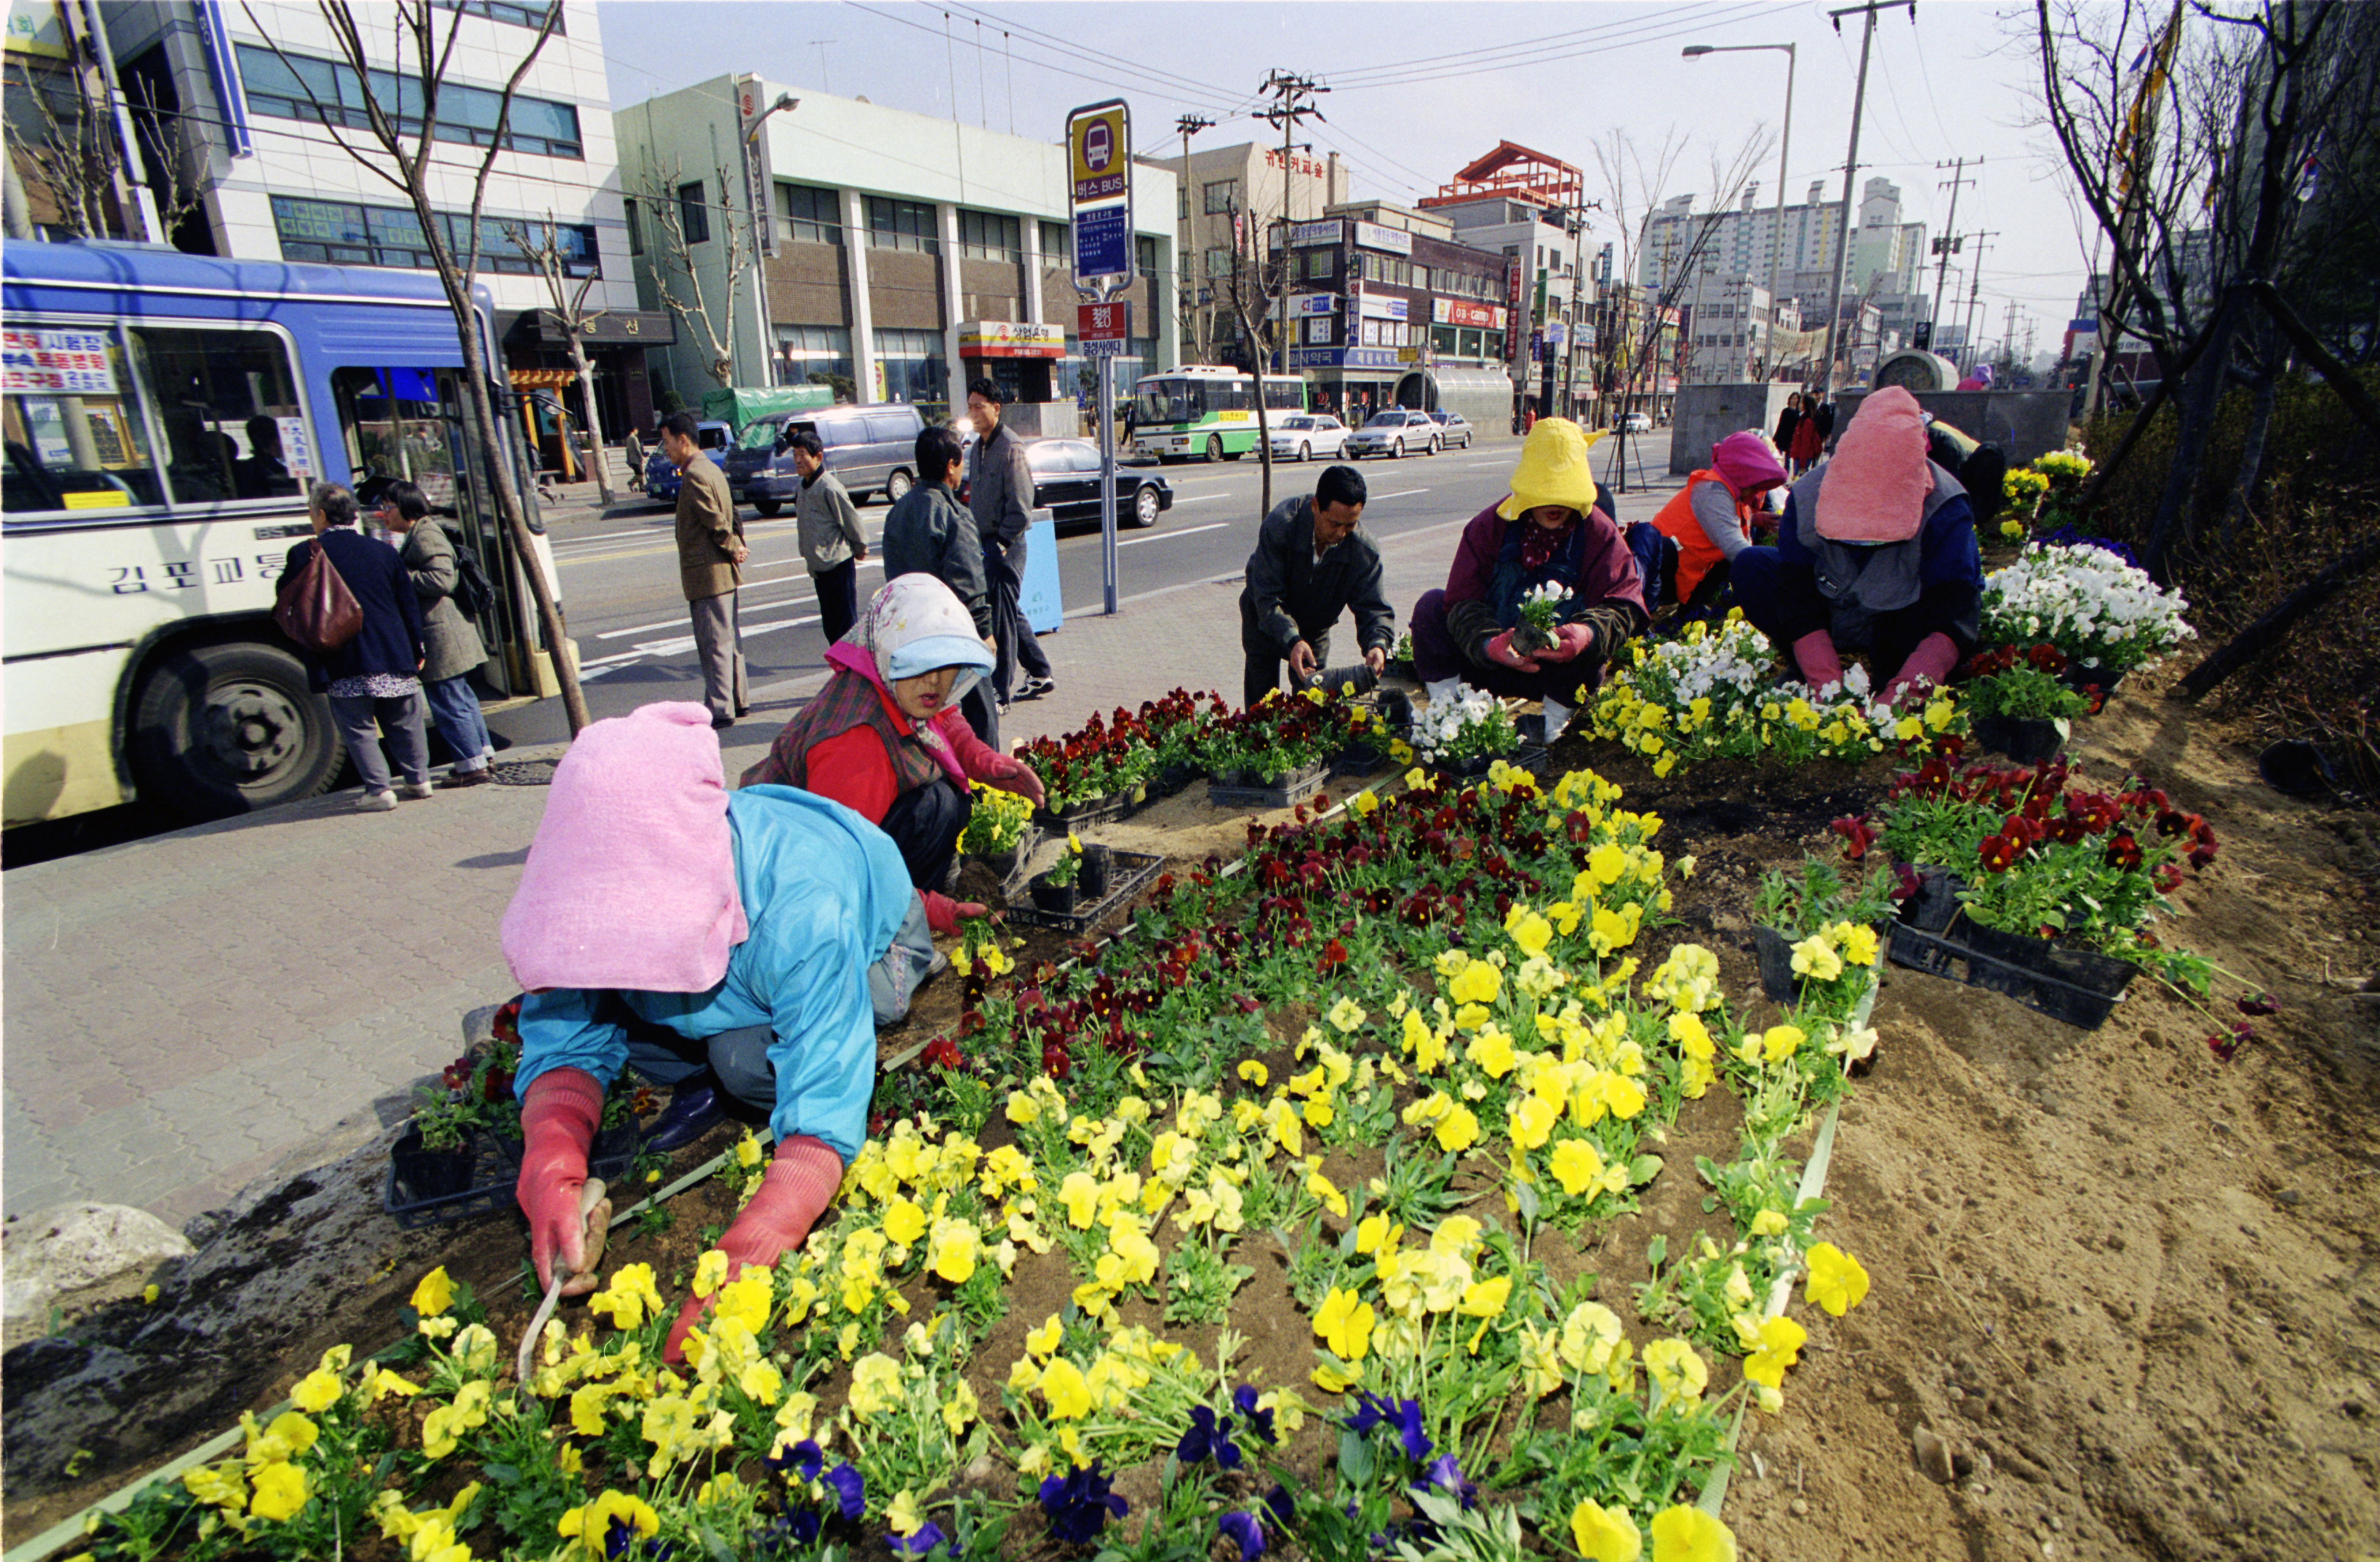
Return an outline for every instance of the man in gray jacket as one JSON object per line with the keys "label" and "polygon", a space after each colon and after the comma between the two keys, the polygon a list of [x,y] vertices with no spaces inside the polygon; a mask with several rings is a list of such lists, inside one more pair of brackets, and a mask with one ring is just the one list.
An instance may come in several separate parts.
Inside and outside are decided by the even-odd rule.
{"label": "man in gray jacket", "polygon": [[[916,483],[892,506],[885,519],[881,541],[884,572],[888,582],[908,573],[924,573],[941,580],[964,604],[987,648],[996,648],[992,599],[987,586],[982,552],[974,519],[957,500],[954,489],[963,463],[960,437],[947,426],[930,423],[917,436],[914,447]],[[961,700],[961,708],[978,738],[997,750],[1000,747],[997,704],[984,680],[978,679]]]}
{"label": "man in gray jacket", "polygon": [[[996,656],[992,683],[998,702],[1035,699],[1054,689],[1050,665],[1019,604],[1035,484],[1024,445],[1002,421],[1003,393],[992,380],[979,376],[969,386],[966,409],[978,436],[968,458],[968,502],[977,525],[992,605]],[[1014,686],[1014,672],[1021,661],[1027,677],[1021,687]]]}
{"label": "man in gray jacket", "polygon": [[797,544],[811,575],[820,611],[821,633],[830,644],[839,641],[857,620],[856,566],[869,556],[856,507],[837,477],[826,470],[823,444],[814,431],[804,429],[793,434],[790,445],[802,486],[795,508]]}
{"label": "man in gray jacket", "polygon": [[1382,567],[1376,545],[1357,527],[1367,495],[1364,477],[1353,466],[1334,465],[1323,470],[1314,495],[1285,498],[1267,517],[1246,567],[1246,585],[1240,600],[1245,663],[1244,702],[1252,707],[1279,686],[1281,664],[1287,662],[1293,689],[1305,689],[1325,667],[1330,629],[1342,613],[1353,608],[1357,622],[1358,648],[1375,677],[1382,670],[1395,637],[1395,616],[1382,594]]}

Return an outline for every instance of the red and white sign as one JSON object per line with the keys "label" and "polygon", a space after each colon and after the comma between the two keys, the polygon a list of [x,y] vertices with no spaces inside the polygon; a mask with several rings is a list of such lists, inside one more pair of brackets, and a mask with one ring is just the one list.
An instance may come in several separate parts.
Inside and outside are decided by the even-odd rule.
{"label": "red and white sign", "polygon": [[108,336],[102,330],[42,329],[5,332],[5,388],[7,392],[116,395]]}
{"label": "red and white sign", "polygon": [[1440,297],[1434,300],[1434,316],[1436,323],[1501,330],[1505,323],[1505,311],[1502,307]]}
{"label": "red and white sign", "polygon": [[1077,338],[1081,354],[1085,356],[1120,356],[1124,354],[1130,336],[1130,306],[1127,301],[1079,304]]}

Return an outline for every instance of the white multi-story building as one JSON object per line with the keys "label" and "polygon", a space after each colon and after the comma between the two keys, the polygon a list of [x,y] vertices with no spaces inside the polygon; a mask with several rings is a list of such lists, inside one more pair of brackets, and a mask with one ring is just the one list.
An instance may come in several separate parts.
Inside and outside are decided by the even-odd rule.
{"label": "white multi-story building", "polygon": [[[176,128],[204,200],[171,238],[182,249],[228,257],[429,270],[420,222],[401,190],[349,155],[335,138],[373,149],[360,81],[343,58],[320,7],[298,0],[113,0],[102,7],[108,39],[134,115]],[[549,232],[572,282],[591,277],[583,306],[603,314],[588,336],[604,437],[652,424],[645,349],[671,336],[668,318],[637,310],[597,6],[566,0],[557,25],[518,85],[481,207],[480,279],[492,294],[504,364],[517,388],[561,388],[567,356],[548,283],[516,238],[541,248]],[[533,0],[432,0],[432,22],[460,29],[442,88],[430,196],[459,253],[468,236],[472,188],[506,80],[535,41],[546,7]],[[578,397],[568,394],[524,402],[547,466],[576,469],[560,438],[565,421],[577,422]],[[397,74],[406,61],[368,83],[383,106],[398,108]],[[364,8],[362,37],[394,48],[398,31]]]}
{"label": "white multi-story building", "polygon": [[[1835,263],[1843,203],[1823,200],[1823,183],[1812,183],[1807,201],[1782,209],[1758,201],[1759,186],[1748,185],[1733,211],[1696,212],[1692,193],[1669,200],[1646,219],[1639,256],[1639,279],[1656,293],[1681,278],[1678,298],[1690,298],[1698,281],[1714,289],[1747,278],[1767,286],[1773,251],[1782,238],[1777,262],[1779,291],[1800,301],[1804,317],[1824,320]],[[1872,177],[1864,184],[1842,284],[1846,295],[1877,304],[1889,330],[1906,334],[1927,307],[1920,278],[1927,250],[1925,224],[1903,220],[1900,190],[1888,178]],[[1698,254],[1694,250],[1706,221],[1712,227]],[[1808,278],[1818,278],[1814,288],[1801,286]]]}
{"label": "white multi-story building", "polygon": [[[739,386],[823,382],[860,401],[908,401],[941,411],[964,406],[966,381],[981,374],[1002,382],[1014,402],[1062,405],[1060,429],[1088,393],[1090,361],[1078,354],[1066,144],[1056,123],[1048,140],[1006,134],[855,100],[725,75],[622,109],[617,116],[641,285],[650,304],[667,285],[689,304],[697,279],[709,330],[683,328],[665,360],[675,392],[691,404],[717,386],[709,336],[715,334]],[[1175,360],[1175,180],[1170,170],[1135,160],[1130,215],[1131,342],[1116,369],[1123,391],[1136,373]],[[752,187],[768,191],[771,253],[750,264]],[[741,154],[747,97],[757,114],[757,165],[747,168]]]}
{"label": "white multi-story building", "polygon": [[1236,339],[1239,328],[1232,317],[1230,293],[1235,243],[1244,262],[1267,252],[1273,226],[1286,214],[1293,223],[1310,222],[1350,199],[1348,169],[1335,151],[1319,156],[1293,149],[1285,165],[1281,148],[1250,141],[1229,147],[1196,150],[1186,156],[1149,160],[1177,177],[1177,251],[1184,360],[1214,361],[1221,347]]}

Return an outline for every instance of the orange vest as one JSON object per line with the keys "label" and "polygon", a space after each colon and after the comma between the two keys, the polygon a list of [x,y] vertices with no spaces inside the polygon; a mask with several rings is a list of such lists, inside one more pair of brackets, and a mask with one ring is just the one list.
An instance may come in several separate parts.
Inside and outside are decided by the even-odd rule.
{"label": "orange vest", "polygon": [[[1680,553],[1675,592],[1682,603],[1689,599],[1711,568],[1726,556],[1709,540],[1693,511],[1693,494],[1696,486],[1706,482],[1719,483],[1723,492],[1731,494],[1716,470],[1701,470],[1691,473],[1687,483],[1658,513],[1652,524],[1661,532],[1678,543]],[[1748,524],[1751,507],[1739,502],[1734,506],[1740,524]]]}

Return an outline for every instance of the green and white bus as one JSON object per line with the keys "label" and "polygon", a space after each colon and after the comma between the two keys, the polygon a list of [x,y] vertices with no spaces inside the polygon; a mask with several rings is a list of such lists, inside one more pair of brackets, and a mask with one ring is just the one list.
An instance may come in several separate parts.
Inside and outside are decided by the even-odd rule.
{"label": "green and white bus", "polygon": [[[1257,447],[1258,421],[1247,373],[1228,366],[1187,366],[1169,372],[1141,377],[1134,387],[1132,450],[1169,464],[1201,456],[1208,460],[1236,459]],[[1304,412],[1308,407],[1305,380],[1297,375],[1266,375],[1263,380],[1267,409],[1274,413]]]}

